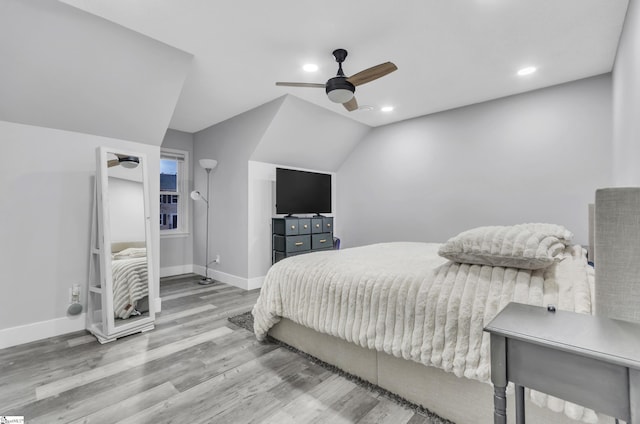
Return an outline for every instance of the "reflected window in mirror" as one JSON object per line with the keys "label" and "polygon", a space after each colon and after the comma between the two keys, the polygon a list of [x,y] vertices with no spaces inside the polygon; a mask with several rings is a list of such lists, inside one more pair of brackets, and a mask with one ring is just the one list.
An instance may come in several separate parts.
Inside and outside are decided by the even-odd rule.
{"label": "reflected window in mirror", "polygon": [[160,226],[161,236],[182,235],[188,234],[189,230],[188,208],[189,206],[188,186],[189,152],[180,150],[161,148],[160,163]]}

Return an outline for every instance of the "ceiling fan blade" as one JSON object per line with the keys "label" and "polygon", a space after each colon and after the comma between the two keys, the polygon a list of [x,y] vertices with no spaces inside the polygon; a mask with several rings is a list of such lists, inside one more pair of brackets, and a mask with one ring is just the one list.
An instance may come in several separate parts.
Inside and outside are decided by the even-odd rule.
{"label": "ceiling fan blade", "polygon": [[358,104],[356,99],[355,96],[351,98],[352,99],[344,103],[343,104],[347,111],[351,111],[350,112],[358,109]]}
{"label": "ceiling fan blade", "polygon": [[117,159],[107,160],[107,166],[110,167],[116,166],[119,165],[120,161]]}
{"label": "ceiling fan blade", "polygon": [[299,87],[320,88],[325,88],[325,84],[317,83],[306,83],[286,82],[275,82],[276,86],[284,86]]}
{"label": "ceiling fan blade", "polygon": [[387,62],[372,67],[364,70],[353,75],[346,79],[355,86],[358,86],[372,81],[388,74],[398,69],[396,65],[391,62]]}

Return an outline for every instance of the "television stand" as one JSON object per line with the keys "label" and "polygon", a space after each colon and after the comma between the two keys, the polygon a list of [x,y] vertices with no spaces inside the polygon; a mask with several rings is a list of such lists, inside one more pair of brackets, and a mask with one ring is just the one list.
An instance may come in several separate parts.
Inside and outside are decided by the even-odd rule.
{"label": "television stand", "polygon": [[288,215],[284,217],[272,218],[272,264],[287,257],[319,250],[328,250],[333,249],[333,217],[327,217],[319,215],[311,217],[296,217]]}

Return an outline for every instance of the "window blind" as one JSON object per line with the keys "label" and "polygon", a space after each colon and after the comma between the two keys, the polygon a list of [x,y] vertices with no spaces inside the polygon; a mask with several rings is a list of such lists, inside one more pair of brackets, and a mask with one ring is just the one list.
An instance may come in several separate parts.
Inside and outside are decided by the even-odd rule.
{"label": "window blind", "polygon": [[181,153],[173,152],[162,151],[160,157],[161,159],[174,160],[183,162],[185,159],[185,155]]}

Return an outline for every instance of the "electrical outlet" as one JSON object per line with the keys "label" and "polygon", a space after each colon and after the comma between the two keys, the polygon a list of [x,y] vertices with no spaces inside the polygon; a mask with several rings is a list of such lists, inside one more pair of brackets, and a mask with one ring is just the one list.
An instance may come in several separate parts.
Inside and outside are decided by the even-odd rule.
{"label": "electrical outlet", "polygon": [[80,302],[80,293],[81,289],[79,284],[75,284],[69,289],[70,299],[70,304],[67,309],[67,314],[73,316],[78,315],[82,312],[83,308],[82,304]]}
{"label": "electrical outlet", "polygon": [[70,302],[73,303],[78,303],[80,299],[80,285],[78,284],[74,284],[70,289],[69,291],[70,295]]}
{"label": "electrical outlet", "polygon": [[214,262],[216,263],[220,263],[220,256],[221,255],[217,254]]}

